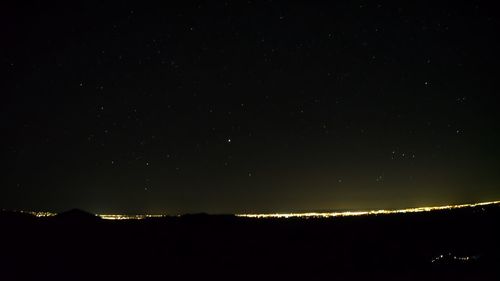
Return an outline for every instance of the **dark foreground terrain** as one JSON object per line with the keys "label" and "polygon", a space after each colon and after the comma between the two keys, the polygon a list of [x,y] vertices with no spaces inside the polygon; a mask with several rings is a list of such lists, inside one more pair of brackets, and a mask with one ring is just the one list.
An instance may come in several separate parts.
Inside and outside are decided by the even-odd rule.
{"label": "dark foreground terrain", "polygon": [[53,217],[38,218],[25,214],[6,212],[0,214],[0,241],[1,261],[0,280],[233,280],[288,280],[293,279],[310,280],[314,279],[327,280],[500,280],[500,205],[492,205],[485,207],[479,207],[422,213],[321,219],[255,219],[230,216],[188,215],[180,217],[156,218],[140,220],[116,221],[103,220],[80,211],[73,211]]}

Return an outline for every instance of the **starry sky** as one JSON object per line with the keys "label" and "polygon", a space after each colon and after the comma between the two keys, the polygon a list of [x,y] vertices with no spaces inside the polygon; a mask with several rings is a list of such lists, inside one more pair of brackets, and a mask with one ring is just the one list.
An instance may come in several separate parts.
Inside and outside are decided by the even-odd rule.
{"label": "starry sky", "polygon": [[67,3],[9,4],[2,10],[0,60],[2,71],[0,114],[3,171],[0,184],[0,207],[6,209],[61,211],[76,207],[98,213],[239,213],[379,209],[498,200],[500,196],[499,59],[499,16],[491,1],[164,1],[160,4],[121,1],[117,3]]}

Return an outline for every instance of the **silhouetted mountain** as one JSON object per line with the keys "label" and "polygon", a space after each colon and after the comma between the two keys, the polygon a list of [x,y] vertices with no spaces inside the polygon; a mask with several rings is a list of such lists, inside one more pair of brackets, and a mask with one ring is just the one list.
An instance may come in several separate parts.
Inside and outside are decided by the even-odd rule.
{"label": "silhouetted mountain", "polygon": [[184,221],[188,221],[192,222],[196,221],[200,222],[215,221],[223,221],[232,220],[236,219],[236,216],[232,215],[227,215],[223,214],[217,215],[210,215],[206,213],[196,213],[192,214],[187,214],[180,216],[180,219]]}
{"label": "silhouetted mountain", "polygon": [[[123,221],[104,220],[80,210],[72,210],[49,219],[32,219],[20,224],[14,219],[0,221],[0,248],[2,252],[2,280],[106,279],[119,280],[273,280],[310,280],[315,279],[332,280],[500,280],[500,226],[500,205],[422,213],[311,219],[258,219],[221,215],[194,214],[185,216]],[[19,220],[25,221],[22,215]]]}
{"label": "silhouetted mountain", "polygon": [[57,214],[54,218],[61,220],[82,221],[87,221],[100,220],[101,218],[91,213],[78,209],[73,209]]}

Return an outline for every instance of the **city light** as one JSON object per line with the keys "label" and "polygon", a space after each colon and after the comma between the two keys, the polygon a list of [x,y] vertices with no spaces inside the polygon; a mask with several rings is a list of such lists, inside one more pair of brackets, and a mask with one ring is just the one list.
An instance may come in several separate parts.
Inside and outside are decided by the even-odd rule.
{"label": "city light", "polygon": [[473,261],[479,259],[479,256],[476,255],[472,256],[460,256],[452,255],[452,253],[448,253],[446,254],[442,254],[436,257],[431,260],[432,263],[436,263],[441,261],[444,260],[453,260],[459,262],[468,262]]}
{"label": "city light", "polygon": [[117,215],[102,214],[98,215],[100,218],[108,220],[139,220],[149,218],[153,218],[164,217],[167,215]]}
{"label": "city light", "polygon": [[[331,212],[316,212],[294,213],[280,213],[258,214],[234,214],[239,217],[256,218],[323,218],[344,217],[357,216],[380,215],[395,214],[414,213],[456,209],[477,207],[498,204],[500,204],[500,201],[492,201],[490,202],[442,206],[426,207],[421,207],[401,209],[383,209],[379,210],[357,211]],[[161,215],[156,214],[154,215],[149,214],[135,215],[107,214],[95,214],[99,217],[106,220],[139,220],[149,218],[167,217],[168,215],[165,214]],[[21,213],[27,213],[41,218],[46,217],[51,217],[57,215],[56,213],[48,212],[21,211]]]}
{"label": "city light", "polygon": [[500,203],[500,201],[493,201],[491,202],[486,202],[469,204],[453,205],[442,206],[428,207],[422,207],[402,209],[386,210],[355,211],[335,212],[318,212],[296,213],[285,213],[263,214],[236,214],[241,217],[256,218],[320,218],[343,217],[353,216],[376,215],[394,214],[413,213],[456,209],[491,205]]}

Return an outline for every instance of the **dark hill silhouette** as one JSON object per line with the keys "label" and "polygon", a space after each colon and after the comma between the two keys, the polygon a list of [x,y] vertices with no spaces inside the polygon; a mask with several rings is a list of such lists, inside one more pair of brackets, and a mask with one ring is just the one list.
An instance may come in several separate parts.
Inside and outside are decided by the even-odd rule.
{"label": "dark hill silhouette", "polygon": [[210,215],[206,213],[195,213],[193,214],[187,214],[180,216],[180,220],[184,221],[195,222],[218,222],[232,220],[236,219],[237,217],[233,215],[222,214],[216,215]]}
{"label": "dark hill silhouette", "polygon": [[0,238],[2,280],[76,280],[208,280],[437,280],[500,280],[500,226],[500,205],[421,213],[317,219],[255,219],[223,215],[217,216],[203,214],[124,221],[103,220],[91,214],[78,210],[69,211],[52,218],[33,218],[17,224],[17,219],[0,220]]}
{"label": "dark hill silhouette", "polygon": [[65,220],[74,222],[85,221],[91,221],[100,220],[102,219],[98,216],[94,214],[78,209],[73,209],[57,214],[54,218],[54,219],[61,220]]}

